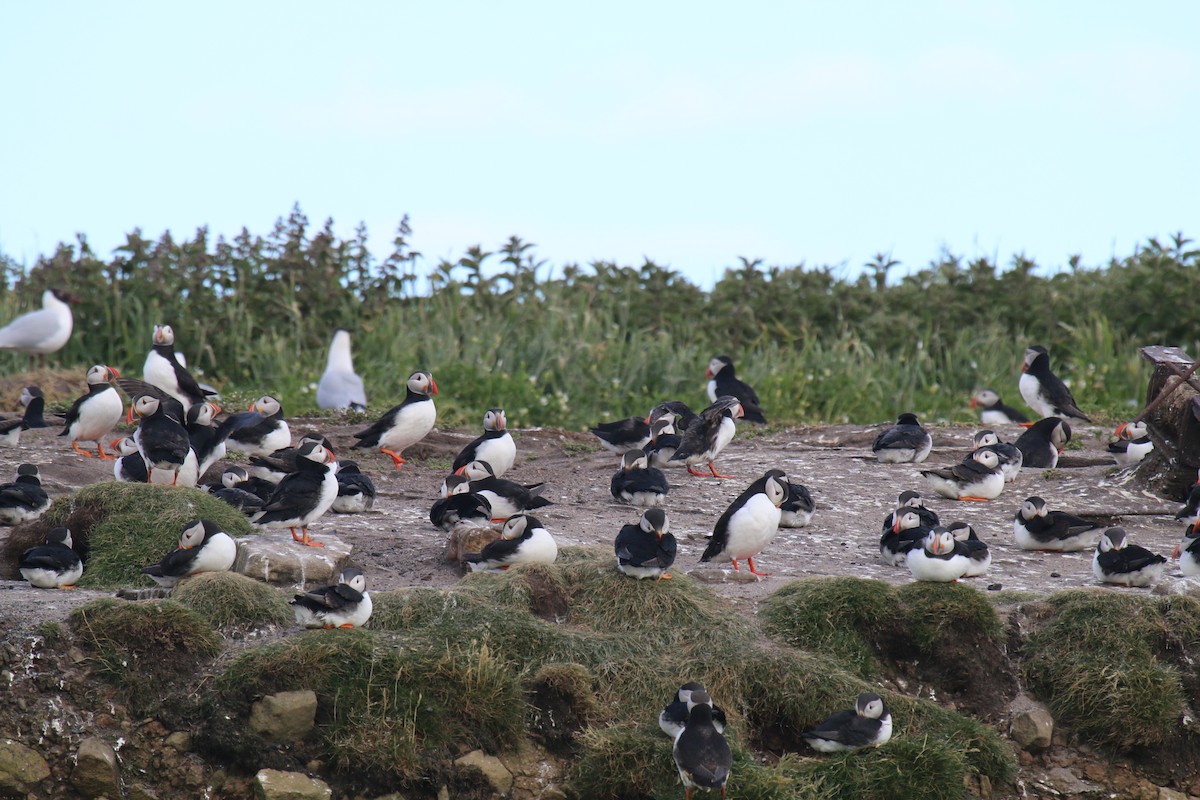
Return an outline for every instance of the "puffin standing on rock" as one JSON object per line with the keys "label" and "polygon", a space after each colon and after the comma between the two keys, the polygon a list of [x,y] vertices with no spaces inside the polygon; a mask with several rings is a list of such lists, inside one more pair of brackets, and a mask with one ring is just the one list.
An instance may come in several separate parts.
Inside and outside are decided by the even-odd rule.
{"label": "puffin standing on rock", "polygon": [[187,431],[173,414],[183,412],[180,404],[172,398],[159,399],[149,395],[140,395],[134,402],[130,412],[139,418],[139,425],[133,436],[147,468],[148,482],[154,483],[154,471],[163,471],[172,473],[171,485],[179,484],[179,476],[190,456],[195,461]]}
{"label": "puffin standing on rock", "polygon": [[22,389],[20,400],[23,410],[22,417],[0,419],[0,444],[14,447],[19,445],[22,431],[37,428],[49,427],[44,418],[45,399],[41,389],[35,386],[27,386]]}
{"label": "puffin standing on rock", "polygon": [[754,424],[765,425],[767,421],[762,411],[760,400],[753,388],[736,377],[734,364],[729,356],[720,355],[713,358],[706,369],[707,391],[710,402],[715,402],[721,396],[734,396],[742,405],[746,421]]}
{"label": "puffin standing on rock", "polygon": [[1063,419],[1077,419],[1087,422],[1091,421],[1078,407],[1069,389],[1061,379],[1050,370],[1048,350],[1040,345],[1031,345],[1025,352],[1024,361],[1018,386],[1023,399],[1041,418],[1058,416]]}
{"label": "puffin standing on rock", "polygon": [[436,410],[431,396],[438,393],[437,385],[430,373],[425,371],[415,371],[408,378],[406,384],[406,397],[402,403],[390,409],[370,427],[353,435],[358,440],[351,448],[358,449],[378,447],[379,451],[391,457],[396,468],[400,468],[405,461],[401,454],[403,450],[424,438],[433,428],[436,418]]}
{"label": "puffin standing on rock", "polygon": [[76,453],[89,457],[93,456],[79,447],[79,441],[95,442],[98,457],[107,460],[115,457],[105,454],[101,441],[120,423],[124,410],[124,404],[112,381],[121,377],[116,369],[105,365],[95,365],[87,371],[88,394],[77,398],[66,414],[64,428],[58,436],[68,436]]}
{"label": "puffin standing on rock", "polygon": [[[269,499],[251,519],[252,523],[271,528],[289,528],[294,541],[304,545],[320,547],[325,544],[311,539],[308,533],[308,526],[328,511],[337,498],[338,486],[336,475],[336,462],[332,453],[321,444],[310,441],[301,446],[297,463],[297,471],[286,476],[276,487]],[[298,536],[297,527],[301,532]]]}
{"label": "puffin standing on rock", "polygon": [[731,561],[735,570],[739,570],[738,560],[747,559],[751,573],[760,577],[769,577],[768,573],[757,572],[753,559],[777,534],[781,513],[780,508],[788,494],[786,474],[781,470],[771,469],[753,483],[735,499],[717,521],[712,538],[700,559],[701,563],[712,561]]}

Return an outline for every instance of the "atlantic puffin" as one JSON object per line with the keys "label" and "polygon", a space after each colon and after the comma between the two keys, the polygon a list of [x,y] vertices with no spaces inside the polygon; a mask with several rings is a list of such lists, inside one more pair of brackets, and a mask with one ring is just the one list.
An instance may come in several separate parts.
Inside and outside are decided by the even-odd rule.
{"label": "atlantic puffin", "polygon": [[815,511],[815,506],[810,491],[806,486],[789,481],[787,485],[788,492],[781,509],[780,527],[797,528],[808,526]]}
{"label": "atlantic puffin", "polygon": [[700,563],[712,561],[731,561],[735,570],[739,569],[738,560],[747,559],[751,574],[766,578],[770,574],[757,572],[753,559],[777,534],[781,513],[780,508],[787,496],[787,479],[783,470],[771,469],[753,483],[735,499],[720,517],[715,525],[713,535],[700,559]]}
{"label": "atlantic puffin", "polygon": [[955,500],[989,501],[998,497],[1003,490],[1005,481],[1003,475],[999,470],[999,460],[996,453],[988,450],[980,450],[973,453],[964,461],[951,467],[921,471],[929,486],[939,495]]}
{"label": "atlantic puffin", "polygon": [[29,354],[31,365],[35,354],[39,358],[41,365],[45,365],[45,355],[59,351],[67,342],[73,330],[73,317],[69,303],[76,299],[68,293],[57,289],[46,289],[42,295],[42,308],[19,316],[0,329],[0,349]]}
{"label": "atlantic puffin", "polygon": [[190,458],[195,462],[195,455],[191,449],[186,429],[179,422],[168,415],[166,402],[148,395],[141,395],[133,402],[132,411],[140,420],[133,437],[146,464],[148,472],[148,482],[155,483],[154,471],[170,472],[172,476],[170,483],[177,486],[180,481],[180,474]]}
{"label": "atlantic puffin", "polygon": [[311,539],[307,527],[329,510],[337,496],[336,462],[332,453],[319,443],[309,442],[302,446],[296,472],[290,474],[279,483],[266,503],[251,518],[251,522],[268,528],[288,528],[294,540],[302,545],[321,547],[325,544]]}
{"label": "atlantic puffin", "polygon": [[202,388],[178,359],[174,350],[175,336],[172,326],[164,324],[155,324],[152,347],[143,365],[143,380],[173,397],[183,405],[185,412],[197,403],[207,402],[210,393]]}
{"label": "atlantic puffin", "polygon": [[716,402],[719,397],[730,396],[737,398],[743,408],[746,421],[755,424],[766,425],[767,421],[763,413],[760,400],[753,388],[736,377],[734,364],[729,356],[720,355],[711,359],[706,370],[707,391],[710,402]]}
{"label": "atlantic puffin", "polygon": [[650,412],[645,421],[652,426],[657,419],[672,419],[674,430],[678,433],[684,432],[699,417],[685,402],[677,400],[659,402]]}
{"label": "atlantic puffin", "polygon": [[718,473],[715,467],[715,459],[732,439],[736,431],[735,420],[744,416],[744,410],[740,402],[732,396],[723,396],[703,410],[682,436],[680,444],[670,461],[683,461],[691,475],[706,477],[704,473],[696,471],[695,466],[706,465],[714,478],[729,478],[733,476]]}
{"label": "atlantic puffin", "polygon": [[253,402],[247,411],[231,415],[218,426],[218,435],[225,435],[228,446],[242,451],[248,456],[266,456],[291,445],[291,433],[279,400],[270,395],[264,395]]}
{"label": "atlantic puffin", "polygon": [[8,446],[18,446],[22,431],[37,428],[49,427],[44,418],[45,399],[41,389],[35,386],[27,386],[22,389],[20,400],[23,410],[22,416],[0,420],[0,444]]}
{"label": "atlantic puffin", "polygon": [[351,335],[349,329],[339,326],[334,332],[328,352],[326,368],[319,381],[316,393],[316,401],[318,408],[342,411],[366,411],[367,402],[363,380],[354,371],[351,349]]}
{"label": "atlantic puffin", "polygon": [[1023,466],[1035,469],[1052,469],[1057,466],[1060,454],[1072,436],[1071,428],[1066,421],[1057,417],[1048,417],[1039,420],[1031,425],[1014,443],[1023,455]]}
{"label": "atlantic puffin", "polygon": [[348,566],[339,574],[338,584],[295,595],[290,602],[294,609],[296,622],[304,627],[329,629],[362,627],[370,618],[373,608],[373,604],[366,586],[366,578],[362,571]]}
{"label": "atlantic puffin", "polygon": [[[678,689],[670,703],[659,713],[659,727],[665,734],[673,739],[682,731],[686,723],[688,714],[688,702],[693,691],[707,692],[703,684],[696,682],[689,682],[684,684]],[[713,724],[718,733],[722,733],[727,724],[726,715],[722,708],[712,704]]]}
{"label": "atlantic puffin", "polygon": [[18,467],[15,481],[0,485],[0,524],[15,525],[36,519],[50,508],[51,502],[40,482],[38,466],[26,463]]}
{"label": "atlantic puffin", "polygon": [[1188,535],[1175,549],[1174,557],[1178,558],[1180,562],[1180,572],[1187,577],[1200,577],[1200,536]]}
{"label": "atlantic puffin", "polygon": [[330,509],[337,513],[360,513],[372,509],[376,496],[376,489],[370,477],[362,472],[355,461],[340,461],[336,477],[338,484],[338,495]]}
{"label": "atlantic puffin", "polygon": [[490,502],[481,495],[467,491],[439,498],[432,506],[430,512],[430,521],[436,527],[449,532],[460,522],[472,522],[483,526],[490,522],[492,515]]}
{"label": "atlantic puffin", "polygon": [[1078,407],[1068,387],[1050,369],[1048,350],[1040,345],[1031,345],[1025,352],[1024,361],[1018,386],[1021,394],[1027,405],[1042,418],[1057,416],[1064,419],[1077,419],[1087,422],[1091,421]]}
{"label": "atlantic puffin", "polygon": [[1024,501],[1014,517],[1013,529],[1016,543],[1021,549],[1069,552],[1085,550],[1094,546],[1102,526],[1094,522],[1060,511],[1050,511],[1045,501],[1041,497],[1031,496]]}
{"label": "atlantic puffin", "polygon": [[116,369],[105,365],[95,365],[87,371],[88,393],[77,398],[65,416],[65,427],[59,435],[69,437],[74,451],[90,458],[92,454],[80,448],[79,441],[95,443],[98,457],[106,460],[114,457],[104,453],[101,440],[120,423],[124,410],[123,400],[111,382],[121,376]]}
{"label": "atlantic puffin", "polygon": [[225,457],[227,449],[226,438],[228,430],[223,430],[217,425],[213,424],[216,416],[221,411],[221,407],[210,401],[195,404],[186,412],[185,427],[188,433],[190,445],[196,457],[198,475],[203,476],[214,463]]}
{"label": "atlantic puffin", "polygon": [[508,519],[518,513],[551,505],[552,501],[540,496],[545,487],[543,483],[526,485],[490,475],[490,466],[486,462],[474,461],[461,468],[458,472],[469,479],[466,485],[466,491],[481,495],[487,499],[492,510],[493,520],[498,522]]}
{"label": "atlantic puffin", "polygon": [[955,546],[956,551],[967,557],[970,563],[965,577],[975,577],[986,573],[991,564],[992,556],[987,543],[980,539],[971,525],[963,521],[957,521],[947,526],[947,530],[953,535],[956,541]]}
{"label": "atlantic puffin", "polygon": [[276,484],[298,468],[300,449],[304,444],[312,442],[320,444],[329,450],[333,449],[332,443],[324,436],[318,433],[305,433],[295,446],[288,446],[278,449],[267,455],[250,455],[248,471],[250,475]]}
{"label": "atlantic puffin", "polygon": [[1183,521],[1187,524],[1189,528],[1195,529],[1200,518],[1200,471],[1198,471],[1198,477],[1196,482],[1191,486],[1183,507],[1175,514],[1174,519]]}
{"label": "atlantic puffin", "polygon": [[904,564],[910,551],[921,546],[926,536],[933,528],[925,524],[916,509],[908,509],[900,508],[894,513],[892,527],[882,534],[879,545],[881,559],[883,563],[892,566],[900,566]]}
{"label": "atlantic puffin", "polygon": [[714,711],[711,698],[707,692],[698,689],[692,691],[688,700],[688,716],[683,728],[675,737],[673,748],[673,757],[682,782],[685,788],[685,799],[690,800],[692,791],[697,788],[707,791],[719,789],[724,797],[732,765],[732,750],[714,723]]}
{"label": "atlantic puffin", "polygon": [[265,502],[264,497],[243,487],[249,478],[245,469],[238,467],[230,467],[222,473],[220,485],[207,487],[212,495],[245,514],[251,516],[259,511]]}
{"label": "atlantic puffin", "polygon": [[223,572],[231,570],[236,558],[237,546],[233,538],[215,523],[208,520],[197,519],[184,523],[177,547],[163,557],[159,563],[142,568],[141,573],[150,577],[161,586],[172,589],[183,578],[204,572]]}
{"label": "atlantic puffin", "polygon": [[278,483],[251,476],[245,468],[237,465],[230,465],[224,470],[219,481],[205,486],[206,491],[215,495],[220,489],[234,487],[257,496],[262,502],[266,502],[275,491]]}
{"label": "atlantic puffin", "polygon": [[623,455],[621,467],[613,474],[610,483],[610,492],[617,501],[635,506],[650,507],[661,505],[670,490],[668,481],[664,473],[659,469],[649,466],[647,454],[642,450],[629,450]]}
{"label": "atlantic puffin", "polygon": [[651,433],[651,427],[645,418],[634,416],[628,418],[611,422],[601,422],[590,428],[589,432],[598,438],[602,446],[609,451],[619,454],[635,449],[643,447],[650,441]]}
{"label": "atlantic puffin", "polygon": [[939,518],[937,513],[926,507],[920,494],[911,490],[905,490],[899,494],[896,508],[884,518],[882,529],[882,534],[892,530],[895,521],[907,511],[912,510],[918,514],[922,525],[931,528],[939,525]]}
{"label": "atlantic puffin", "polygon": [[1137,465],[1153,450],[1154,446],[1149,434],[1147,424],[1142,420],[1122,424],[1115,429],[1114,434],[1118,440],[1109,444],[1107,449],[1118,467],[1122,469]]}
{"label": "atlantic puffin", "polygon": [[113,464],[114,479],[123,482],[147,483],[149,479],[147,467],[136,442],[132,436],[125,436],[112,442],[110,446],[117,454]]}
{"label": "atlantic puffin", "polygon": [[439,392],[432,375],[425,371],[415,371],[408,378],[406,384],[406,397],[402,403],[391,408],[373,426],[353,435],[358,440],[351,448],[362,449],[376,447],[391,458],[398,470],[405,461],[401,454],[403,450],[424,438],[433,428],[436,418],[436,410],[432,397]]}
{"label": "atlantic puffin", "polygon": [[618,533],[614,542],[617,570],[624,574],[638,579],[651,578],[662,580],[672,578],[667,570],[674,562],[677,550],[677,543],[670,531],[669,519],[665,511],[659,508],[648,508],[642,515],[638,524],[625,524]]}
{"label": "atlantic puffin", "polygon": [[56,527],[49,531],[45,543],[25,550],[19,559],[18,568],[21,576],[34,587],[68,589],[73,588],[83,573],[83,564],[78,554],[74,551],[71,531],[65,527]]}
{"label": "atlantic puffin", "polygon": [[928,532],[921,546],[909,551],[905,563],[915,580],[927,582],[951,582],[965,576],[971,567],[969,555],[957,548],[954,534],[945,528],[939,527]]}
{"label": "atlantic puffin", "polygon": [[980,409],[980,421],[985,425],[1025,424],[1029,422],[1028,418],[1020,411],[1003,403],[998,393],[991,389],[983,389],[975,394],[970,401],[970,407]]}
{"label": "atlantic puffin", "polygon": [[1120,527],[1111,527],[1100,536],[1092,562],[1093,572],[1097,581],[1130,587],[1146,587],[1157,581],[1161,576],[1166,558],[1137,545],[1130,544],[1125,530]]}
{"label": "atlantic puffin", "polygon": [[457,470],[472,461],[480,460],[485,461],[491,465],[493,473],[496,477],[502,477],[512,466],[515,460],[516,448],[512,436],[508,431],[505,411],[501,408],[491,408],[485,414],[483,420],[483,434],[472,441],[461,450],[453,462],[452,469]]}
{"label": "atlantic puffin", "polygon": [[464,559],[472,571],[485,571],[506,570],[513,565],[537,563],[553,563],[557,556],[557,546],[555,540],[538,519],[530,515],[519,514],[509,518],[502,527],[500,538],[487,544],[478,554],[465,554]]}
{"label": "atlantic puffin", "polygon": [[[663,469],[671,465],[670,460],[677,450],[681,442],[681,438],[676,431],[674,417],[663,417],[651,422],[651,440],[641,449],[647,456],[649,466],[659,469]],[[673,466],[683,466],[677,462]]]}
{"label": "atlantic puffin", "polygon": [[880,463],[920,463],[926,460],[932,448],[932,439],[927,430],[922,427],[915,414],[907,412],[899,415],[895,424],[881,432],[873,442],[872,451]]}
{"label": "atlantic puffin", "polygon": [[975,433],[973,437],[973,452],[983,449],[992,450],[998,457],[1000,469],[1004,477],[1006,484],[1016,480],[1023,465],[1023,452],[1013,444],[1002,442],[994,431],[984,429]]}
{"label": "atlantic puffin", "polygon": [[864,692],[857,697],[854,710],[842,711],[832,714],[812,729],[803,733],[802,738],[815,750],[825,753],[859,750],[868,747],[877,747],[887,743],[892,735],[892,718],[881,697],[873,692]]}

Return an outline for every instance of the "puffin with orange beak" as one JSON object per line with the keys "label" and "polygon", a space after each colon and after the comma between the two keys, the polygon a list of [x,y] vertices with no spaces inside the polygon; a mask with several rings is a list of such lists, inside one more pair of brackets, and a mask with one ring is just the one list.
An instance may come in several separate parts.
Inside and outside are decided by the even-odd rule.
{"label": "puffin with orange beak", "polygon": [[1147,424],[1143,421],[1135,421],[1122,424],[1115,429],[1114,434],[1118,440],[1108,445],[1108,451],[1118,466],[1122,469],[1137,465],[1153,450],[1154,446],[1149,436]]}
{"label": "puffin with orange beak", "polygon": [[677,546],[675,538],[670,532],[670,525],[667,513],[661,508],[649,508],[642,515],[638,525],[629,524],[622,527],[614,542],[617,570],[624,574],[637,579],[652,578],[663,580],[672,578],[667,571],[676,558]]}
{"label": "puffin with orange beak", "polygon": [[233,414],[217,427],[217,436],[225,435],[227,442],[232,442],[235,448],[243,451],[249,456],[268,456],[276,451],[291,445],[290,429],[284,415],[280,402],[272,396],[264,395],[253,402],[247,411]]}
{"label": "puffin with orange beak", "polygon": [[149,395],[141,395],[134,401],[132,412],[140,419],[134,438],[147,468],[148,482],[155,483],[155,471],[172,473],[171,485],[178,485],[181,471],[190,459],[195,460],[186,429],[170,413],[180,409],[179,404],[171,398],[160,399]]}
{"label": "puffin with orange beak", "polygon": [[436,410],[432,398],[439,390],[430,372],[419,370],[411,374],[406,383],[406,396],[402,403],[390,409],[370,427],[353,435],[358,440],[351,448],[358,449],[378,447],[379,451],[392,459],[395,466],[398,470],[405,461],[401,454],[406,448],[422,440],[433,428],[436,418]]}
{"label": "puffin with orange beak", "polygon": [[515,460],[516,448],[512,437],[507,428],[506,414],[503,408],[491,408],[485,414],[483,420],[483,433],[460,451],[452,465],[452,470],[457,470],[473,461],[486,461],[491,467],[495,476],[500,477],[511,468]]}
{"label": "puffin with orange beak", "polygon": [[914,548],[908,553],[906,564],[914,578],[919,581],[934,582],[953,582],[966,575],[971,565],[970,558],[965,554],[956,548],[954,534],[945,528],[936,527],[927,534],[920,548]]}
{"label": "puffin with orange beak", "polygon": [[295,541],[308,546],[320,547],[324,545],[311,539],[308,533],[308,526],[330,510],[338,495],[337,463],[331,451],[316,441],[309,441],[299,447],[296,471],[283,478],[260,510],[250,518],[252,522],[265,527],[289,529]]}
{"label": "puffin with orange beak", "polygon": [[682,436],[679,446],[669,461],[684,461],[689,473],[699,477],[707,477],[694,468],[699,465],[706,465],[714,478],[729,478],[733,476],[718,473],[715,467],[715,458],[732,439],[736,432],[735,420],[746,415],[741,402],[734,396],[722,396],[700,413],[698,417],[687,429]]}
{"label": "puffin with orange beak", "polygon": [[174,349],[175,335],[172,326],[164,324],[156,324],[154,328],[152,349],[148,354],[143,366],[143,380],[176,399],[183,405],[185,413],[195,405],[207,402],[208,398],[213,392],[201,387],[184,365]]}
{"label": "puffin with orange beak", "polygon": [[203,572],[213,572],[230,571],[236,558],[237,546],[233,539],[216,524],[207,520],[196,519],[184,524],[177,548],[166,555],[159,563],[143,568],[141,572],[156,581],[161,587],[172,588],[183,578]]}
{"label": "puffin with orange beak", "polygon": [[99,364],[90,368],[87,373],[88,393],[78,398],[66,413],[64,430],[58,436],[68,436],[75,451],[84,456],[93,457],[91,453],[79,448],[79,441],[95,442],[98,457],[107,460],[115,457],[105,453],[101,442],[121,420],[124,410],[124,404],[117,389],[110,384],[121,376],[114,367]]}
{"label": "puffin with orange beak", "polygon": [[1058,416],[1063,419],[1076,419],[1088,422],[1092,422],[1078,407],[1069,389],[1061,379],[1050,370],[1048,350],[1040,345],[1033,345],[1026,349],[1018,386],[1019,390],[1026,403],[1042,418]]}

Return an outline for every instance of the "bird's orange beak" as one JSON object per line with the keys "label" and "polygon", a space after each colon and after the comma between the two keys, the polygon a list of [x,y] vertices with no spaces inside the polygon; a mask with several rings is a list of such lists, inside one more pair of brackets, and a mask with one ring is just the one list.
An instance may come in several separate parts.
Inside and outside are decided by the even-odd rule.
{"label": "bird's orange beak", "polygon": [[464,466],[459,468],[460,469],[455,470],[453,474],[458,475],[463,475],[467,467],[465,464]]}
{"label": "bird's orange beak", "polygon": [[710,379],[713,377],[712,373],[711,368],[706,368],[705,373],[705,377],[706,379]]}
{"label": "bird's orange beak", "polygon": [[1023,373],[1027,371],[1028,365],[1024,363],[1022,363],[1021,370],[1019,370]]}
{"label": "bird's orange beak", "polygon": [[213,402],[209,402],[208,404],[212,410],[213,416],[220,414],[222,409],[219,405]]}
{"label": "bird's orange beak", "polygon": [[1114,434],[1119,438],[1121,438],[1129,423],[1123,423],[1114,430]]}
{"label": "bird's orange beak", "polygon": [[120,378],[121,376],[119,370],[111,366],[106,367],[112,374],[113,378]]}
{"label": "bird's orange beak", "polygon": [[134,419],[134,408],[133,404],[131,404],[126,415],[126,424],[132,424]]}
{"label": "bird's orange beak", "polygon": [[434,395],[438,394],[438,388],[435,380],[431,378],[430,382],[431,386],[430,393]]}
{"label": "bird's orange beak", "polygon": [[971,397],[969,403],[970,407],[973,409],[978,407],[978,402],[975,397]]}
{"label": "bird's orange beak", "polygon": [[110,449],[116,450],[119,449],[119,446],[123,438],[119,438],[114,440],[110,443]]}

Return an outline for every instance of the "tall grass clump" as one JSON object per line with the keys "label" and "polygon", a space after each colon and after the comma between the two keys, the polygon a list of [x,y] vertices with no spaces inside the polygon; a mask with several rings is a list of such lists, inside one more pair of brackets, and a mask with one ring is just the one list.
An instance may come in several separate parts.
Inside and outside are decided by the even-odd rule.
{"label": "tall grass clump", "polygon": [[[717,352],[733,355],[741,375],[758,389],[771,421],[876,423],[910,409],[926,420],[970,420],[967,397],[986,384],[1013,398],[1022,351],[1034,341],[1050,347],[1056,369],[1074,388],[1089,413],[1120,417],[1141,400],[1148,368],[1136,358],[1139,345],[1169,342],[1200,353],[1200,338],[1186,316],[1161,314],[1163,303],[1180,305],[1200,290],[1200,252],[1180,233],[1164,243],[1152,238],[1126,257],[1089,268],[1075,258],[1053,271],[1017,255],[1004,267],[985,258],[966,261],[950,252],[896,279],[896,263],[879,257],[856,277],[827,266],[776,266],[742,258],[707,292],[649,259],[637,267],[601,261],[553,269],[538,258],[533,245],[514,236],[493,251],[471,246],[457,259],[428,264],[411,247],[408,219],[400,220],[387,258],[372,257],[363,225],[347,240],[335,236],[331,219],[317,227],[296,207],[264,236],[244,230],[229,241],[202,228],[182,241],[167,233],[153,241],[135,229],[107,260],[95,253],[82,235],[23,269],[0,254],[0,319],[38,305],[44,287],[66,287],[83,300],[76,308],[76,334],[61,355],[61,363],[81,368],[98,361],[136,369],[156,322],[172,323],[190,366],[229,394],[277,394],[290,414],[314,410],[313,391],[333,327],[354,326],[357,371],[365,378],[373,408],[384,408],[401,398],[409,369],[428,368],[439,380],[441,420],[452,425],[474,424],[487,407],[503,405],[513,426],[556,425],[575,428],[644,411],[666,397],[705,405],[703,368]],[[1119,317],[1087,310],[1121,307]],[[12,369],[24,363],[21,356],[4,355]]]}

